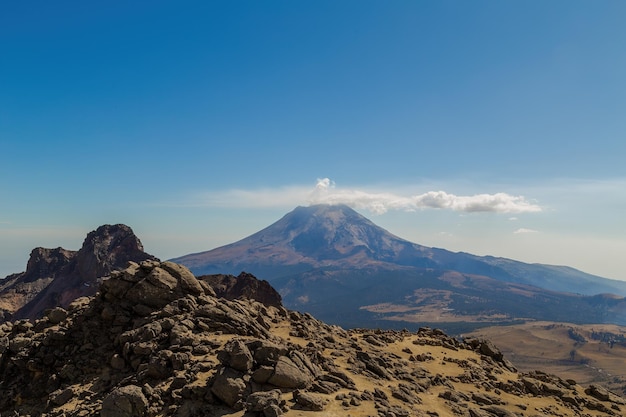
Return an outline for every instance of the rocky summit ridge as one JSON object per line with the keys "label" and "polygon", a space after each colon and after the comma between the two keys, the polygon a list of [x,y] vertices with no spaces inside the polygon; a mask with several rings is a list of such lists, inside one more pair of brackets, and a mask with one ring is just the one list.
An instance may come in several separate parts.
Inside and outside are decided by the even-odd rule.
{"label": "rocky summit ridge", "polygon": [[175,263],[147,260],[113,272],[103,280],[96,295],[75,299],[67,308],[53,307],[42,319],[13,321],[0,324],[0,415],[53,417],[86,416],[114,417],[201,416],[374,416],[387,417],[410,416],[516,417],[525,416],[620,416],[626,411],[626,402],[620,397],[598,386],[582,387],[575,382],[538,372],[520,374],[490,341],[477,339],[457,340],[436,329],[422,328],[417,331],[347,330],[320,322],[310,315],[288,310],[280,305],[266,305],[255,300],[219,298],[209,283],[196,277],[186,268]]}

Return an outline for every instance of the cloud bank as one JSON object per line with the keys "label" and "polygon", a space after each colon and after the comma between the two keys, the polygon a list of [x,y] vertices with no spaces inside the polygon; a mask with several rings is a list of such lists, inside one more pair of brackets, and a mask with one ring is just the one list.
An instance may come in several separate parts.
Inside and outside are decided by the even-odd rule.
{"label": "cloud bank", "polygon": [[391,211],[446,210],[467,213],[489,212],[494,213],[531,213],[543,211],[541,207],[527,200],[522,196],[514,196],[507,193],[464,195],[457,195],[442,191],[430,191],[417,195],[404,195],[393,192],[374,192],[362,190],[341,188],[328,178],[318,179],[314,188],[297,186],[251,190],[232,190],[200,195],[192,205],[199,206],[222,207],[292,208],[298,205],[309,204],[344,204],[356,209],[366,210],[374,214],[381,214]]}
{"label": "cloud bank", "polygon": [[525,234],[534,233],[538,233],[538,231],[533,229],[523,228],[519,228],[512,233],[517,234]]}
{"label": "cloud bank", "polygon": [[524,213],[541,212],[541,207],[528,201],[522,196],[513,196],[505,193],[487,194],[478,194],[466,196],[460,196],[442,191],[430,191],[422,194],[411,196],[403,196],[391,193],[371,193],[363,191],[337,189],[333,181],[327,178],[318,180],[314,190],[309,199],[309,204],[345,204],[355,208],[365,209],[377,214],[382,214],[391,210],[398,210],[411,211],[427,209],[439,209],[470,213],[483,212],[506,213]]}

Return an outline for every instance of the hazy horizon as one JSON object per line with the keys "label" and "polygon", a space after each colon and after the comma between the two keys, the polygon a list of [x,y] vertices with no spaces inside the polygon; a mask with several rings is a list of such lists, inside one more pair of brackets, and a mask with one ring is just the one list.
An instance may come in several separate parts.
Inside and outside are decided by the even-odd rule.
{"label": "hazy horizon", "polygon": [[626,117],[626,25],[626,3],[618,1],[495,2],[491,1],[407,2],[342,1],[296,2],[110,2],[95,4],[70,0],[58,2],[13,2],[0,5],[0,207],[0,277],[25,270],[29,252],[36,246],[79,249],[86,234],[103,224],[124,223],[133,228],[149,253],[164,259],[207,250],[239,240],[271,224],[297,206],[318,202],[345,203],[399,237],[424,245],[527,262],[570,266],[603,277],[626,280],[622,258],[626,250]]}

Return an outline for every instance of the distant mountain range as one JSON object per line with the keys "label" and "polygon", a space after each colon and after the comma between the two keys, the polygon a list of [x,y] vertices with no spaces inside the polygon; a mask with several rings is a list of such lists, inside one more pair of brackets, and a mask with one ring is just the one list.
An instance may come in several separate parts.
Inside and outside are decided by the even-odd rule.
{"label": "distant mountain range", "polygon": [[196,275],[214,273],[236,274],[245,271],[267,280],[280,291],[286,306],[310,312],[324,320],[347,326],[363,326],[376,319],[384,327],[431,320],[448,325],[449,330],[455,328],[451,323],[480,320],[484,321],[505,322],[522,318],[585,322],[626,322],[626,304],[622,298],[626,295],[626,282],[608,279],[588,274],[569,267],[526,263],[503,258],[479,256],[423,246],[397,237],[345,205],[316,205],[297,208],[270,226],[240,241],[209,251],[183,256],[172,260],[190,268]]}

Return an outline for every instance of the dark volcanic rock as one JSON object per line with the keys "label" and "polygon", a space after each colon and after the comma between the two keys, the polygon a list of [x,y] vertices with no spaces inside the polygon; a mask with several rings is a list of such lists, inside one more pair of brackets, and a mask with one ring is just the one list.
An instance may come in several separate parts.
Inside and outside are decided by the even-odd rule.
{"label": "dark volcanic rock", "polygon": [[103,400],[102,407],[100,414],[101,417],[142,417],[146,415],[149,404],[140,387],[133,385],[129,385],[114,390]]}
{"label": "dark volcanic rock", "polygon": [[81,248],[76,255],[76,268],[83,281],[87,282],[91,282],[100,277],[108,275],[111,271],[124,268],[128,261],[132,261],[139,262],[148,259],[156,259],[144,252],[143,246],[138,238],[133,232],[131,228],[122,224],[104,225],[93,231],[88,234]]}
{"label": "dark volcanic rock", "polygon": [[[423,328],[418,332],[357,329],[349,331],[322,323],[309,315],[248,300],[217,298],[185,268],[165,262],[146,260],[105,276],[96,296],[78,298],[65,309],[56,308],[37,321],[22,320],[0,323],[0,415],[22,415],[54,417],[150,417],[167,416],[188,417],[238,415],[261,417],[295,416],[317,410],[320,415],[434,416],[511,417],[511,410],[529,410],[524,415],[565,415],[592,417],[623,415],[623,399],[592,385],[585,393],[580,386],[544,373],[520,374],[512,372],[495,347],[490,346],[491,357],[484,353],[485,340],[468,343],[456,341],[439,330]],[[425,353],[431,358],[419,363],[410,358]]]}
{"label": "dark volcanic rock", "polygon": [[142,244],[130,227],[120,224],[115,225],[105,225],[89,233],[79,251],[70,251],[60,248],[53,249],[37,248],[33,250],[24,273],[11,275],[0,285],[0,309],[4,310],[4,318],[40,318],[45,310],[59,306],[66,307],[76,298],[95,294],[98,288],[100,278],[125,267],[129,261],[141,262],[148,259],[157,260],[154,257],[144,252]]}
{"label": "dark volcanic rock", "polygon": [[27,268],[23,275],[23,282],[31,282],[39,279],[43,277],[53,277],[74,259],[77,252],[63,249],[64,248],[48,249],[39,247],[32,250],[27,264]]}
{"label": "dark volcanic rock", "polygon": [[[278,346],[268,340],[272,338],[259,315],[264,314],[269,321],[274,313],[287,317],[287,311],[249,301],[216,299],[211,289],[207,291],[186,267],[167,262],[147,260],[140,263],[130,262],[127,268],[104,277],[97,297],[83,297],[76,300],[65,309],[58,307],[49,311],[47,315],[34,323],[25,320],[0,324],[0,413],[10,410],[36,411],[37,415],[46,407],[46,397],[53,406],[62,406],[70,401],[83,400],[92,393],[80,393],[80,387],[88,384],[99,393],[91,402],[85,401],[81,409],[84,414],[112,417],[130,417],[152,415],[152,410],[163,406],[163,397],[171,403],[183,395],[196,398],[208,398],[236,409],[242,409],[253,388],[251,373],[259,368],[253,355],[269,370],[267,378],[274,377],[279,381],[308,381],[313,378],[311,369],[318,369],[309,360],[284,346]],[[204,384],[192,389],[186,385],[196,379],[196,374],[216,366],[215,361],[198,362],[197,358],[215,351],[214,336],[228,333],[261,339],[233,339],[219,356],[224,362]],[[261,411],[266,415],[280,415],[279,402],[268,400]],[[284,371],[280,353],[293,357],[291,373]],[[152,388],[160,385],[169,387],[167,395]],[[298,379],[298,372],[306,376]]]}
{"label": "dark volcanic rock", "polygon": [[217,296],[231,300],[236,299],[249,299],[258,301],[264,304],[278,307],[282,305],[280,294],[265,280],[259,280],[251,274],[242,271],[238,276],[220,274],[199,276],[198,279],[204,281],[212,287]]}
{"label": "dark volcanic rock", "polygon": [[76,251],[69,251],[62,248],[48,249],[39,247],[32,250],[27,265],[26,271],[21,273],[11,275],[0,282],[0,321],[10,318],[13,313],[33,299],[37,294],[43,290],[63,271],[67,270],[68,266],[75,257]]}

